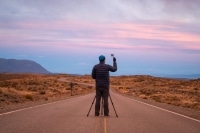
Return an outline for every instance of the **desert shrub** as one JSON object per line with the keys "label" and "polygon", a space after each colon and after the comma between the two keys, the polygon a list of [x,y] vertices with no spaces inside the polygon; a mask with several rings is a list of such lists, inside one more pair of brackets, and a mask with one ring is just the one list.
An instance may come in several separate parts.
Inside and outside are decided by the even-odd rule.
{"label": "desert shrub", "polygon": [[146,95],[150,95],[154,92],[153,91],[142,89],[144,90],[140,90],[141,93]]}
{"label": "desert shrub", "polygon": [[0,82],[0,87],[10,87],[10,82],[8,81],[4,81]]}
{"label": "desert shrub", "polygon": [[18,82],[12,82],[11,87],[16,88],[18,84]]}
{"label": "desert shrub", "polygon": [[39,89],[35,86],[29,86],[28,89],[30,91],[37,92],[38,90]]}
{"label": "desert shrub", "polygon": [[157,95],[154,95],[150,97],[152,98],[152,99],[158,102],[161,102],[161,96]]}
{"label": "desert shrub", "polygon": [[33,96],[30,94],[26,94],[24,97],[27,99],[32,101],[33,100]]}
{"label": "desert shrub", "polygon": [[143,94],[138,96],[143,99],[148,99],[148,96],[147,96]]}
{"label": "desert shrub", "polygon": [[24,88],[19,85],[18,85],[14,88],[17,90],[18,90],[22,91],[23,89]]}
{"label": "desert shrub", "polygon": [[146,80],[142,78],[141,78],[139,78],[134,81],[136,82],[142,82]]}
{"label": "desert shrub", "polygon": [[71,87],[67,87],[69,88],[66,88],[66,90],[71,90]]}
{"label": "desert shrub", "polygon": [[2,102],[6,101],[6,99],[2,97],[0,97],[0,102]]}
{"label": "desert shrub", "polygon": [[88,89],[93,89],[93,87],[92,86],[88,86]]}
{"label": "desert shrub", "polygon": [[46,91],[42,90],[43,91],[40,91],[41,96],[42,95],[46,94]]}
{"label": "desert shrub", "polygon": [[54,92],[59,92],[59,90],[54,88],[53,91]]}
{"label": "desert shrub", "polygon": [[73,83],[74,86],[79,84],[77,83]]}
{"label": "desert shrub", "polygon": [[56,87],[59,87],[61,85],[57,84]]}
{"label": "desert shrub", "polygon": [[118,87],[118,89],[123,89],[123,87]]}
{"label": "desert shrub", "polygon": [[28,82],[28,85],[34,85],[35,83],[35,81],[31,80]]}
{"label": "desert shrub", "polygon": [[133,89],[130,87],[126,87],[126,89]]}

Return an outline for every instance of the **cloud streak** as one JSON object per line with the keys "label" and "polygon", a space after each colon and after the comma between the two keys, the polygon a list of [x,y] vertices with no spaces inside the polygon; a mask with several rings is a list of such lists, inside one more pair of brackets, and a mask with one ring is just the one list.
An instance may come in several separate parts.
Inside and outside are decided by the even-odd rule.
{"label": "cloud streak", "polygon": [[94,21],[126,21],[149,20],[173,20],[183,22],[199,22],[199,17],[200,10],[198,5],[200,5],[200,0],[194,0],[190,1],[186,0],[156,0],[152,1],[146,0],[112,0],[108,1],[102,0],[101,1],[97,0],[72,0],[74,1],[68,0],[60,0],[59,2],[56,0],[49,0],[48,2],[44,0],[38,0],[30,1],[28,0],[8,1],[0,0],[0,7],[1,11],[0,15],[5,19],[25,19],[31,20],[38,19],[43,20],[62,19],[74,19]]}
{"label": "cloud streak", "polygon": [[[105,23],[99,23],[83,22],[75,21],[71,22],[65,21],[54,21],[46,23],[38,21],[33,23],[22,22],[12,23],[12,29],[5,29],[5,27],[0,30],[1,35],[0,37],[2,41],[6,44],[15,45],[15,42],[20,42],[21,45],[41,45],[42,42],[44,46],[45,45],[57,45],[70,46],[68,45],[87,47],[115,48],[122,49],[151,48],[165,48],[163,47],[181,48],[193,50],[200,50],[200,35],[195,33],[189,32],[181,32],[184,27],[178,26],[175,24],[162,24],[128,23],[114,23],[109,24]],[[170,44],[163,46],[162,42],[166,42]],[[160,42],[160,44],[157,43]],[[171,45],[174,44],[174,46]]]}

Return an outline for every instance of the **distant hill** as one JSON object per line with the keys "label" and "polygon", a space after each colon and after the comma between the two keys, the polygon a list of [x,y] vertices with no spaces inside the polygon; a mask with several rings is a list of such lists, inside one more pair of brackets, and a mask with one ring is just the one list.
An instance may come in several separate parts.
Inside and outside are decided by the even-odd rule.
{"label": "distant hill", "polygon": [[172,75],[169,77],[178,78],[182,78],[191,79],[195,79],[200,78],[200,74],[188,74],[182,75],[184,74],[180,75]]}
{"label": "distant hill", "polygon": [[49,74],[50,72],[48,71],[39,64],[33,61],[29,60],[24,60],[8,59],[0,58],[0,73],[36,73],[45,74]]}
{"label": "distant hill", "polygon": [[[160,75],[157,77],[165,77],[169,78],[182,79],[196,79],[200,78],[200,74],[175,74],[173,75]],[[157,76],[157,75],[156,74],[156,76]]]}

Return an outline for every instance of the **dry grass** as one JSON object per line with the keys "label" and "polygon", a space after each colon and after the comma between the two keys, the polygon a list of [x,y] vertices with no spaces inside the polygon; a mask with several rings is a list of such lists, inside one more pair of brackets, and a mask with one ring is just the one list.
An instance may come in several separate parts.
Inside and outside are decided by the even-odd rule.
{"label": "dry grass", "polygon": [[[64,78],[65,78],[73,82],[75,81],[79,81],[79,76],[61,75],[44,75],[24,74],[0,74],[0,109],[2,109],[6,107],[8,107],[8,105],[15,105],[19,103],[33,102],[38,101],[45,101],[49,100],[66,98],[71,96],[71,90],[70,83],[66,82],[60,81],[57,79]],[[90,86],[85,86],[77,84],[74,84],[72,92],[72,95],[79,95],[94,92],[94,88]],[[86,83],[88,79],[84,78],[85,79],[81,79],[81,81]]]}
{"label": "dry grass", "polygon": [[115,77],[111,78],[112,84],[117,91],[126,95],[129,95],[142,98],[145,99],[149,99],[154,100],[158,102],[161,102],[179,106],[191,108],[196,110],[200,110],[200,79],[191,80],[187,80],[160,78],[150,76],[146,76],[142,75],[144,76],[127,76]]}
{"label": "dry grass", "polygon": [[[80,76],[75,76],[63,74],[53,75],[45,75],[23,74],[0,74],[0,109],[7,107],[9,105],[14,105],[20,103],[32,102],[39,101],[49,101],[47,100],[66,98],[71,96],[71,91],[70,82],[64,82],[57,79],[66,79],[74,83],[72,96],[90,93],[95,91],[94,87],[85,85],[76,84],[82,82],[80,83],[94,84],[94,80],[92,79],[90,75]],[[189,108],[200,111],[200,79],[190,80],[182,80],[174,79],[160,78],[149,76],[142,75],[144,76],[125,76],[111,77],[110,81],[113,88],[115,88],[118,92],[126,95],[148,99],[156,101]]]}

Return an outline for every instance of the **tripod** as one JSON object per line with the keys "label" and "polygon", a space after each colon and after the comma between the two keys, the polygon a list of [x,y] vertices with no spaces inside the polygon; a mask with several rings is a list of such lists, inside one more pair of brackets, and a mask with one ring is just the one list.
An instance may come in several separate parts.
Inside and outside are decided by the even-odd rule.
{"label": "tripod", "polygon": [[[110,99],[114,110],[116,115],[117,118],[118,116],[116,111],[112,100],[110,94],[108,96]],[[104,102],[102,97],[101,100],[102,98],[101,105],[101,116],[103,113],[103,108]],[[94,102],[96,98],[96,95],[93,100],[92,104],[87,115],[87,117],[88,117]]]}

